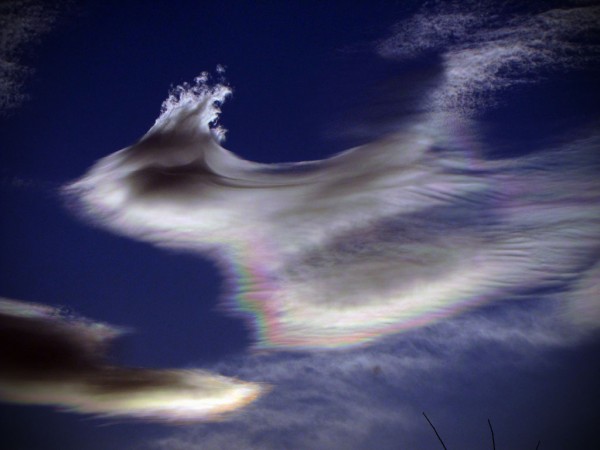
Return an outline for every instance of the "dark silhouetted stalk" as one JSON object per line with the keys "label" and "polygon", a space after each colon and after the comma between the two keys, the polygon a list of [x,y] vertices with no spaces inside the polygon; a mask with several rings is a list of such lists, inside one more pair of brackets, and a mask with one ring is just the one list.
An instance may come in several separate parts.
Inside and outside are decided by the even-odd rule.
{"label": "dark silhouetted stalk", "polygon": [[488,424],[491,432],[492,442],[492,446],[493,450],[496,450],[495,441],[494,433],[490,419],[488,417]]}
{"label": "dark silhouetted stalk", "polygon": [[443,441],[438,433],[436,429],[425,413],[424,411],[423,414],[423,415],[426,419],[434,431],[437,437],[445,450],[447,450],[447,449]]}

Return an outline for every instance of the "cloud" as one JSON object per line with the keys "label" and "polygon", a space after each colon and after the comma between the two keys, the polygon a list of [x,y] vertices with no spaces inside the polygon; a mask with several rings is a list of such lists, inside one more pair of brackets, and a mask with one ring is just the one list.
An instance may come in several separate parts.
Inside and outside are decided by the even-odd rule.
{"label": "cloud", "polygon": [[[433,2],[409,19],[399,22],[395,27],[392,35],[378,44],[378,53],[387,58],[403,60],[417,58],[429,53],[440,55],[446,79],[423,100],[429,109],[472,115],[495,103],[498,98],[498,93],[512,86],[539,81],[546,73],[573,69],[597,61],[600,54],[600,6],[595,2],[545,2],[528,5],[527,11],[512,2],[501,4],[487,2],[451,3]],[[538,10],[531,14],[531,8]]]}
{"label": "cloud", "polygon": [[[399,27],[379,48],[395,57],[414,58],[429,52],[442,54],[444,76],[423,97],[426,113],[394,125],[394,134],[321,161],[263,165],[243,160],[222,147],[225,131],[216,126],[220,107],[232,90],[221,84],[211,85],[206,75],[172,93],[153,127],[138,142],[99,161],[79,179],[64,188],[73,209],[92,223],[158,246],[208,254],[219,263],[227,277],[225,306],[254,325],[257,351],[224,360],[214,366],[214,371],[276,386],[271,394],[227,422],[195,427],[142,447],[162,449],[213,449],[345,448],[421,448],[439,445],[420,413],[426,409],[450,446],[475,449],[488,441],[486,416],[500,427],[505,448],[525,447],[545,438],[559,449],[591,441],[593,412],[581,408],[598,381],[581,382],[582,392],[571,392],[564,386],[591,369],[573,364],[559,369],[562,350],[598,331],[600,230],[599,137],[596,126],[524,156],[491,160],[483,157],[492,146],[469,115],[490,105],[490,93],[539,78],[541,70],[570,69],[594,57],[595,48],[570,42],[569,34],[587,37],[591,24],[582,12],[598,13],[581,3],[580,9],[540,10],[529,16],[515,12],[505,25],[496,16],[456,9],[436,15],[425,10]],[[529,37],[545,30],[543,49]]]}
{"label": "cloud", "polygon": [[69,411],[98,415],[170,422],[192,422],[218,420],[253,401],[266,390],[261,384],[244,382],[199,370],[167,370],[132,368],[113,365],[107,361],[106,353],[111,342],[122,334],[124,330],[80,318],[47,306],[0,298],[0,352],[1,358],[0,385],[0,399],[16,403],[58,406]]}
{"label": "cloud", "polygon": [[3,112],[19,106],[27,97],[22,88],[25,80],[31,73],[33,69],[22,62],[30,45],[51,29],[58,16],[60,2],[41,2],[33,0],[10,0],[0,3],[0,111]]}
{"label": "cloud", "polygon": [[[557,359],[551,352],[564,347],[565,340],[556,338],[557,320],[548,304],[532,306],[514,303],[500,313],[492,308],[467,314],[438,324],[381,340],[369,346],[325,352],[275,352],[248,354],[224,360],[215,365],[214,370],[248,379],[264,380],[277,387],[269,396],[230,421],[182,430],[153,442],[145,442],[139,447],[161,450],[184,450],[197,448],[200,442],[204,450],[227,448],[266,450],[284,448],[379,449],[416,448],[435,448],[438,442],[420,412],[427,411],[449,447],[478,448],[488,444],[486,416],[496,425],[497,436],[507,448],[516,448],[541,439],[560,448],[566,436],[572,436],[576,420],[594,429],[585,412],[563,409],[565,392],[561,391],[563,380],[556,380]],[[550,411],[557,411],[562,418],[562,429],[548,430],[543,426]],[[518,415],[514,411],[515,405],[521,405]],[[544,395],[550,389],[553,395]]]}
{"label": "cloud", "polygon": [[[206,76],[178,90],[165,102],[164,111],[150,130],[137,143],[99,161],[82,178],[64,188],[76,210],[91,221],[128,236],[161,246],[207,253],[218,260],[229,280],[229,294],[225,302],[230,311],[251,320],[259,348],[334,348],[374,341],[379,337],[426,325],[490,302],[543,289],[565,287],[565,303],[570,299],[569,285],[586,276],[590,261],[597,261],[599,248],[600,189],[596,153],[599,137],[594,134],[535,156],[489,161],[476,154],[483,145],[473,123],[462,118],[434,115],[403,123],[401,132],[347,151],[326,160],[284,164],[258,164],[239,158],[220,145],[224,130],[211,128],[230,89],[222,85],[208,86]],[[598,327],[598,321],[587,321],[588,327]]]}

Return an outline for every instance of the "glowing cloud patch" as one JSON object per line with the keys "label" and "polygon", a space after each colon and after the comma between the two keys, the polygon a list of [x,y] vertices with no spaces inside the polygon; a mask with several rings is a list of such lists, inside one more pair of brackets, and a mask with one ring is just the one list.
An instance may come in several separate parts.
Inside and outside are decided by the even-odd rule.
{"label": "glowing cloud patch", "polygon": [[0,299],[0,399],[11,402],[42,405],[55,405],[70,411],[105,416],[172,422],[189,422],[218,420],[258,398],[265,390],[265,386],[224,377],[199,370],[159,370],[121,367],[107,364],[103,359],[110,341],[121,334],[122,330],[110,326],[63,314],[59,310],[41,305],[11,300]]}
{"label": "glowing cloud patch", "polygon": [[[205,252],[217,258],[229,279],[229,295],[225,301],[231,311],[253,321],[258,347],[317,348],[353,345],[432,322],[480,304],[536,289],[575,281],[599,247],[600,189],[596,180],[597,160],[583,172],[560,154],[560,149],[546,152],[543,161],[530,158],[488,162],[477,157],[477,137],[467,121],[437,114],[404,124],[401,131],[385,139],[343,152],[327,160],[284,164],[256,164],[242,159],[220,146],[224,131],[214,127],[221,104],[231,91],[223,85],[209,86],[205,75],[192,86],[183,86],[170,96],[154,126],[137,143],[97,162],[85,176],[64,188],[79,213],[119,233],[162,246]],[[596,150],[593,138],[577,150],[588,155]],[[548,168],[561,165],[563,172],[558,175]]]}

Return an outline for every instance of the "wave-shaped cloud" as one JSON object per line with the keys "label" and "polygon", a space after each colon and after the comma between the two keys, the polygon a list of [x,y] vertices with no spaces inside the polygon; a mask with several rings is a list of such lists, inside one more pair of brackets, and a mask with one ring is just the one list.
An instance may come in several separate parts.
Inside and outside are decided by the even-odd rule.
{"label": "wave-shaped cloud", "polygon": [[106,354],[111,341],[122,334],[124,330],[84,319],[47,306],[0,298],[0,399],[15,403],[58,406],[70,411],[97,415],[169,422],[191,422],[220,420],[229,413],[250,403],[266,391],[263,384],[245,382],[199,370],[167,370],[132,368],[113,365],[107,361]]}
{"label": "wave-shaped cloud", "polygon": [[[207,86],[205,77],[171,95],[155,125],[137,143],[99,161],[88,173],[65,189],[86,217],[119,233],[159,245],[208,253],[220,260],[233,286],[227,306],[253,321],[258,347],[329,348],[372,341],[378,337],[431,323],[477,305],[531,291],[575,282],[585,275],[599,248],[600,187],[597,182],[596,135],[572,144],[568,158],[561,147],[534,157],[488,162],[477,155],[478,138],[467,120],[437,116],[404,125],[401,132],[321,161],[284,164],[258,164],[241,159],[218,144],[222,132],[210,129],[218,116],[218,107],[231,92],[225,85]],[[592,326],[600,324],[596,300],[582,300],[593,313]],[[579,164],[583,157],[591,162],[583,171]]]}

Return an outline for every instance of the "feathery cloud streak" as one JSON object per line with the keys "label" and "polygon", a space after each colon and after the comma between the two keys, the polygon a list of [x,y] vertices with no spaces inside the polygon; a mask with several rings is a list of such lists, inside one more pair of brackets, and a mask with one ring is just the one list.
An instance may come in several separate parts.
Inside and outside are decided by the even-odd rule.
{"label": "feathery cloud streak", "polygon": [[[594,1],[576,2],[548,2],[518,7],[513,1],[491,5],[487,2],[449,3],[433,2],[409,19],[398,23],[389,37],[378,43],[377,50],[382,57],[400,60],[406,60],[432,54],[441,55],[445,81],[421,100],[429,110],[450,112],[463,115],[476,115],[481,109],[499,102],[498,93],[514,85],[535,82],[549,73],[581,68],[600,57],[600,6]],[[537,10],[532,14],[531,9]]]}

